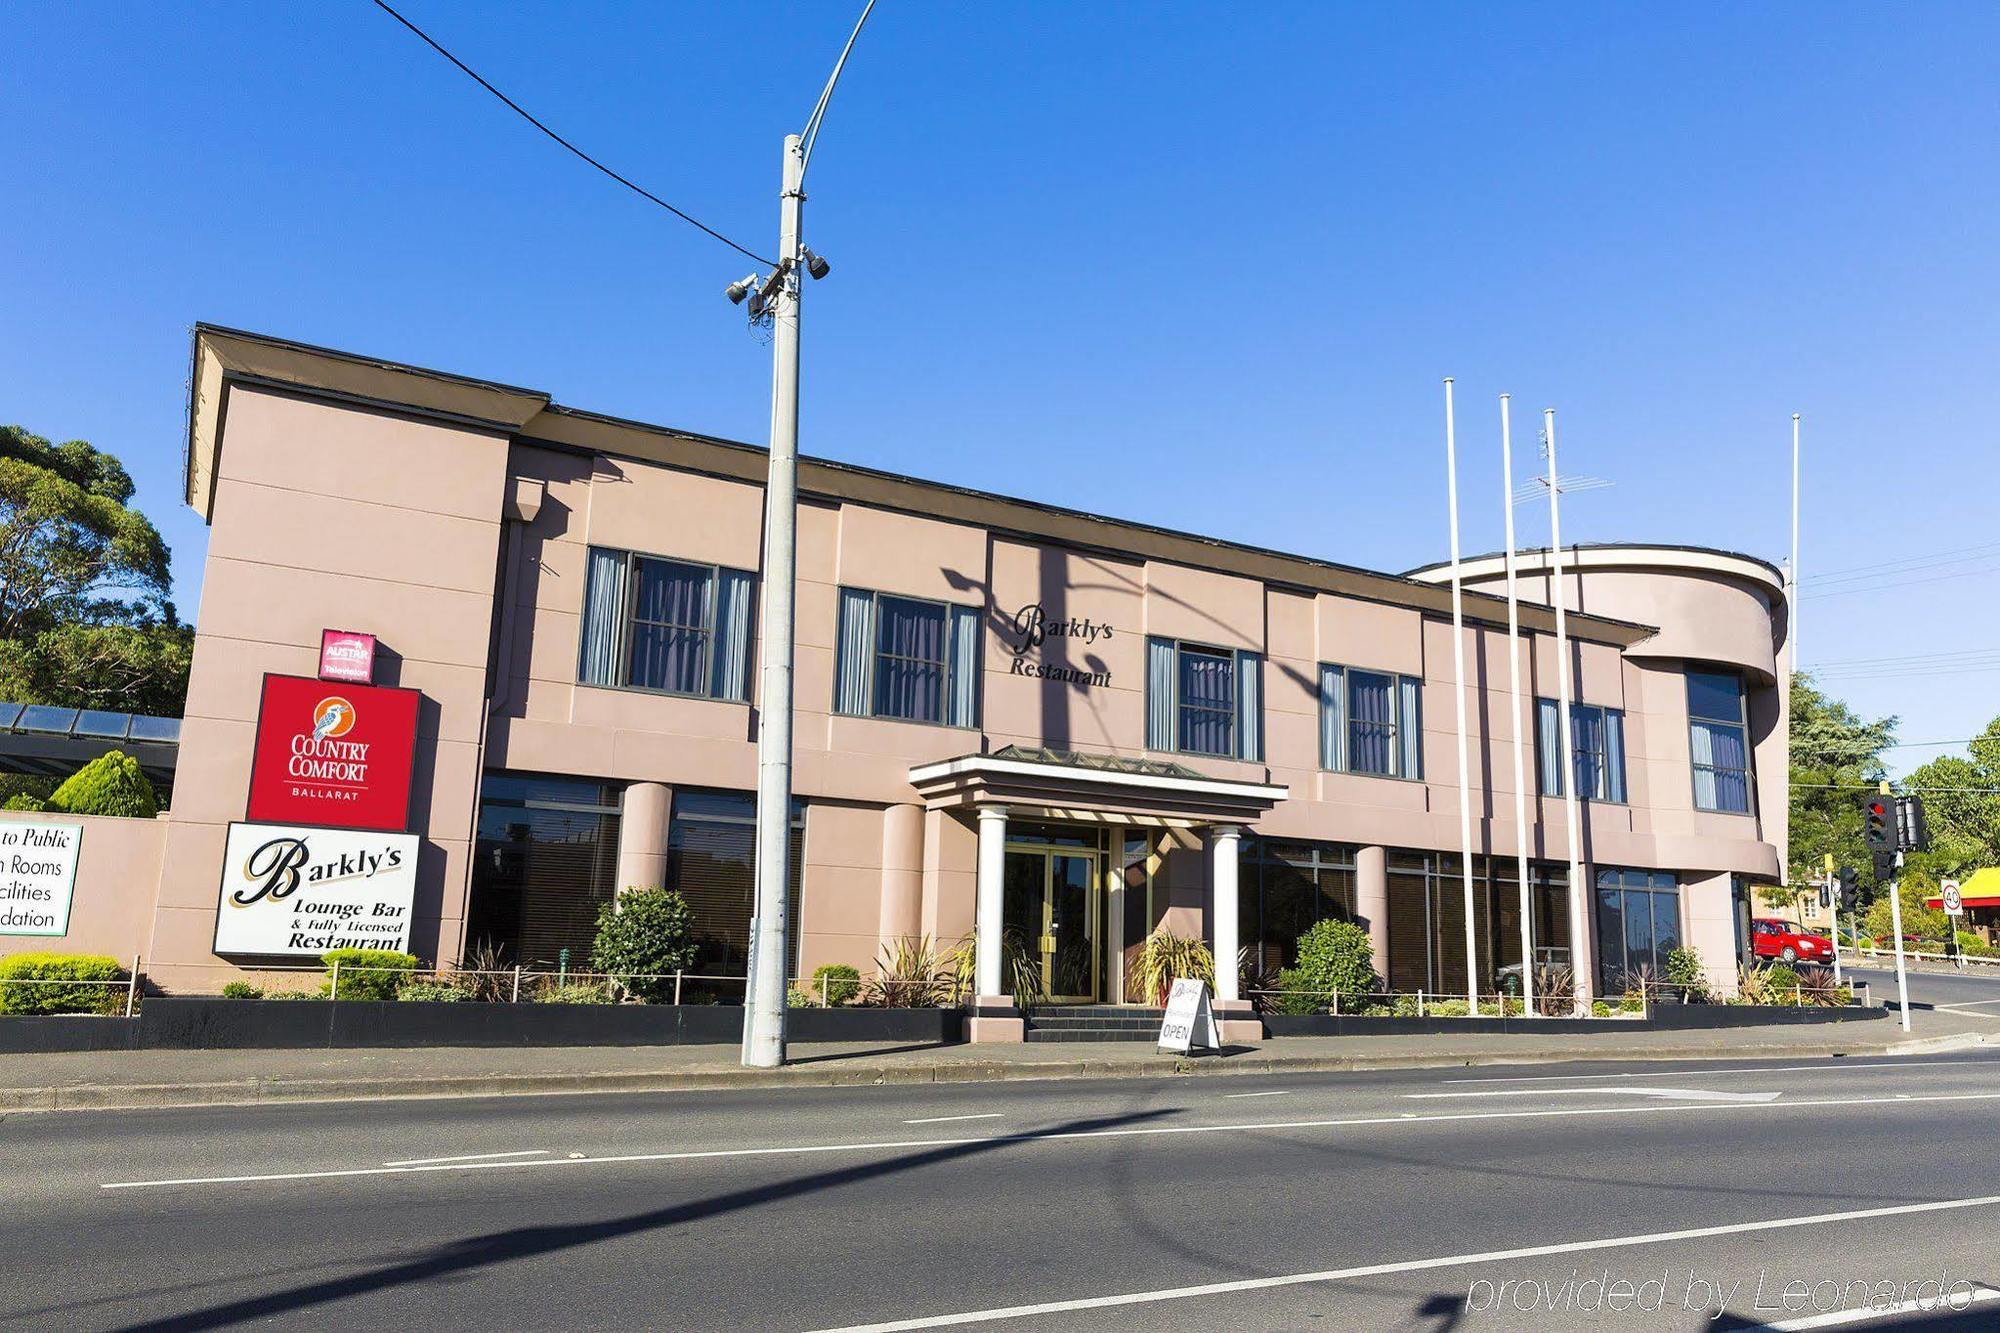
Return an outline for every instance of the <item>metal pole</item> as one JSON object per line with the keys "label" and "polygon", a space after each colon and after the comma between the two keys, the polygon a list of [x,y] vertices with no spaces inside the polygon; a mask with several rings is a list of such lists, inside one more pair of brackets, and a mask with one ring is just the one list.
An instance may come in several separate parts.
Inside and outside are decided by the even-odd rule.
{"label": "metal pole", "polygon": [[337,957],[331,965],[331,971],[329,995],[329,999],[335,1000],[339,999],[338,986],[340,963]]}
{"label": "metal pole", "polygon": [[1466,698],[1464,628],[1456,471],[1455,427],[1452,378],[1444,379],[1453,624],[1454,679],[1461,843],[1461,872],[1465,920],[1464,924],[1469,1016],[1477,1016],[1478,1008],[1476,911],[1471,862],[1472,848]]}
{"label": "metal pole", "polygon": [[124,1016],[129,1019],[134,1016],[136,1004],[136,994],[139,981],[142,958],[140,954],[135,954],[133,965],[128,983],[128,992]]}
{"label": "metal pole", "polygon": [[[1902,920],[1900,905],[1900,873],[1904,863],[1904,853],[1899,849],[1895,855],[1895,873],[1890,886],[1897,983],[1902,1029],[1906,1032],[1911,1031],[1911,1023],[1907,987]],[[1881,784],[1880,795],[1889,796],[1889,785],[1886,781]]]}
{"label": "metal pole", "polygon": [[1569,932],[1575,1002],[1581,1013],[1589,1014],[1594,987],[1585,963],[1586,897],[1581,856],[1581,830],[1575,774],[1572,708],[1573,700],[1570,653],[1566,633],[1566,592],[1559,521],[1559,496],[1555,412],[1545,408],[1544,425],[1548,456],[1547,483],[1550,506],[1551,550],[1551,578],[1556,627],[1556,645],[1558,661],[1560,757],[1559,768],[1563,782],[1569,873],[1570,920]]}
{"label": "metal pole", "polygon": [[1800,537],[1800,485],[1801,463],[1800,436],[1801,415],[1795,412],[1792,416],[1792,485],[1791,558],[1787,583],[1788,605],[1788,623],[1787,636],[1790,661],[1796,671],[1798,660],[1798,592]]}
{"label": "metal pole", "polygon": [[513,970],[513,976],[511,1002],[519,1003],[522,972],[522,966],[517,964]]}
{"label": "metal pole", "polygon": [[1825,856],[1824,883],[1829,909],[1833,955],[1833,968],[1835,987],[1840,986],[1842,979],[1842,968],[1838,927],[1840,900],[1839,889],[1832,853]]}
{"label": "metal pole", "polygon": [[1508,649],[1513,731],[1513,767],[1520,925],[1522,950],[1522,993],[1525,1015],[1535,1014],[1534,991],[1533,901],[1530,874],[1525,755],[1527,729],[1532,723],[1532,711],[1524,715],[1521,688],[1516,549],[1511,452],[1511,396],[1500,395],[1506,554],[1506,591],[1508,607]]}
{"label": "metal pole", "polygon": [[750,984],[746,995],[742,1064],[759,1067],[780,1067],[785,1059],[785,986],[790,817],[792,794],[793,665],[796,550],[797,433],[799,404],[800,258],[804,163],[800,136],[789,135],[784,146],[779,265],[773,302],[774,368],[763,565],[755,872],[757,913],[750,948]]}

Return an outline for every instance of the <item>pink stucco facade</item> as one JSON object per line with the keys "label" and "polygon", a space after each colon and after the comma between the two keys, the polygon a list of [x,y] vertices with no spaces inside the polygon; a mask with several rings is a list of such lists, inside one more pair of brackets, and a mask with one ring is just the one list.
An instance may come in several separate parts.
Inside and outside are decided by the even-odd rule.
{"label": "pink stucco facade", "polygon": [[[859,470],[807,463],[799,509],[795,790],[804,807],[798,971],[843,961],[869,973],[886,944],[911,935],[948,943],[974,934],[979,893],[977,806],[999,800],[1038,826],[1090,828],[1113,879],[1128,836],[1145,839],[1140,889],[1091,885],[1096,999],[1119,998],[1119,936],[1141,926],[1215,935],[1216,835],[1338,848],[1348,909],[1387,949],[1395,857],[1456,855],[1460,844],[1451,619],[1433,570],[1405,579]],[[569,411],[539,394],[207,329],[196,336],[189,498],[212,527],[173,811],[159,825],[156,873],[132,873],[116,944],[146,953],[149,973],[169,988],[214,989],[236,963],[211,953],[225,827],[243,816],[261,674],[312,674],[323,627],[372,632],[383,646],[376,681],[423,692],[410,828],[422,837],[414,951],[448,963],[462,957],[478,907],[482,775],[539,775],[604,783],[617,807],[616,886],[670,883],[678,870],[677,793],[749,792],[755,785],[757,703],[580,683],[591,548],[756,573],[763,541],[760,450]],[[1668,872],[1679,887],[1682,932],[1721,982],[1734,977],[1733,891],[1779,873],[1784,835],[1785,622],[1778,575],[1758,560],[1710,554],[1698,568],[1635,549],[1572,574],[1569,619],[1580,700],[1623,712],[1625,800],[1583,802],[1586,863]],[[842,588],[977,610],[977,712],[969,726],[840,713]],[[1526,827],[1514,818],[1513,739],[1529,726],[1508,697],[1506,610],[1490,568],[1469,566],[1467,645],[1474,855],[1511,861],[1519,845],[1551,867],[1570,860],[1562,803],[1531,788]],[[1255,677],[1261,745],[1241,759],[1148,747],[1149,640],[1217,649]],[[1334,771],[1323,761],[1322,663],[1412,678],[1421,694],[1421,778]],[[1693,662],[1741,674],[1757,796],[1751,814],[1696,810],[1684,671]],[[1176,763],[1221,793],[1174,792],[1165,804],[1056,771],[1028,798],[988,780],[925,783],[935,766],[1011,747]],[[1557,693],[1548,579],[1530,568],[1524,652],[1537,695]],[[1017,617],[1025,607],[1099,629],[1018,652]]]}

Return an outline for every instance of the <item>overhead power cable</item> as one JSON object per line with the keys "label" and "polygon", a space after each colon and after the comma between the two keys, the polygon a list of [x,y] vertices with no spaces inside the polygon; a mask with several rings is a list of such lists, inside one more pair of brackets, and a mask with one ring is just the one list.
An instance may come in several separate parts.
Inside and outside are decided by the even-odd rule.
{"label": "overhead power cable", "polygon": [[563,148],[608,177],[706,234],[762,265],[775,266],[772,260],[768,260],[639,185],[592,156],[552,129],[509,97],[409,19],[382,0],[373,0],[374,4],[526,121]]}

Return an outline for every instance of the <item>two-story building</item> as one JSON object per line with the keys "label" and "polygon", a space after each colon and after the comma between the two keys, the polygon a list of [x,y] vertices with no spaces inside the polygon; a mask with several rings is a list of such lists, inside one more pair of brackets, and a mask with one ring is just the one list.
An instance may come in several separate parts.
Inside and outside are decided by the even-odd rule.
{"label": "two-story building", "polygon": [[[886,945],[915,936],[1035,967],[1052,998],[1122,1002],[1134,950],[1159,927],[1238,949],[1252,981],[1291,961],[1300,933],[1327,916],[1365,926],[1391,989],[1462,992],[1467,982],[1448,567],[1391,574],[810,458],[799,469],[792,975],[838,960],[870,973]],[[211,526],[177,782],[142,950],[160,982],[212,990],[226,830],[243,819],[264,674],[312,676],[326,628],[376,636],[379,682],[420,691],[409,830],[421,836],[412,951],[436,959],[584,965],[598,908],[628,886],[672,885],[693,907],[704,974],[743,974],[751,905],[764,454],[760,448],[568,408],[537,392],[205,326],[194,335],[186,497]],[[1549,558],[1524,555],[1521,647],[1533,698],[1511,707],[1502,561],[1464,564],[1478,983],[1492,989],[1523,962],[1516,850],[1530,854],[1536,962],[1572,965],[1604,991],[1685,943],[1727,988],[1743,949],[1747,883],[1777,876],[1785,834],[1787,630],[1780,572],[1758,558],[1683,547],[1623,545],[1573,551],[1566,592],[1576,695],[1572,762],[1562,762]],[[1579,787],[1582,882],[1572,884],[1562,786]],[[1529,740],[1527,823],[1514,815],[1515,735]],[[979,990],[1008,990],[997,960]]]}

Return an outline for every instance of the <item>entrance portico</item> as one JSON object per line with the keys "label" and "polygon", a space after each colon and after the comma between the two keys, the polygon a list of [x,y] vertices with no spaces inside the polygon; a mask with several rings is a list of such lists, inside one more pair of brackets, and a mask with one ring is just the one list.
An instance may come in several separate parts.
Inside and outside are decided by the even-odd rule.
{"label": "entrance portico", "polygon": [[1217,962],[1216,998],[1225,1038],[1254,1040],[1259,1030],[1238,990],[1238,858],[1242,828],[1267,814],[1288,792],[1282,785],[1211,779],[1179,763],[1008,746],[991,754],[971,755],[914,767],[909,779],[930,808],[972,815],[978,832],[974,922],[976,1000],[969,1024],[972,1040],[1020,1040],[1023,1028],[1019,998],[1029,993],[1043,1002],[1146,1002],[1124,986],[1135,923],[1140,937],[1161,925],[1165,913],[1151,892],[1165,855],[1198,839],[1207,889],[1200,933],[1208,937]]}

